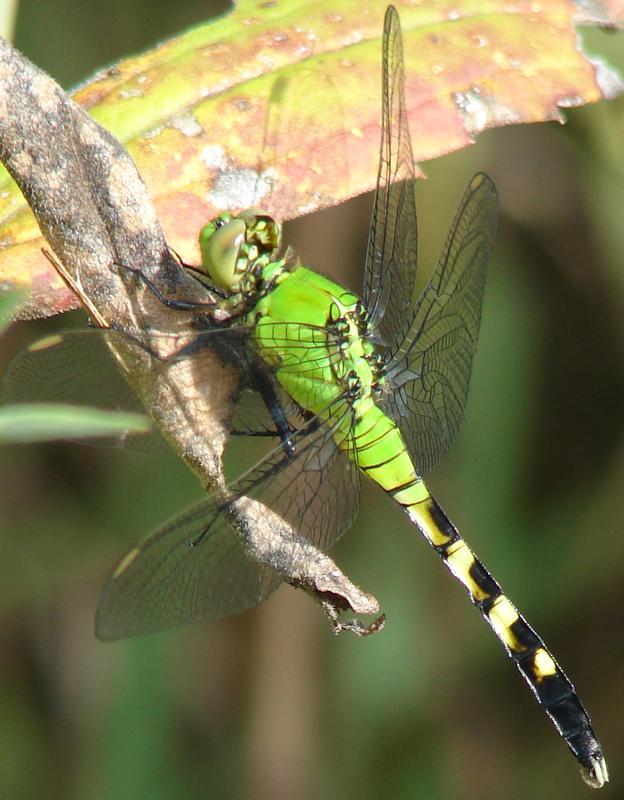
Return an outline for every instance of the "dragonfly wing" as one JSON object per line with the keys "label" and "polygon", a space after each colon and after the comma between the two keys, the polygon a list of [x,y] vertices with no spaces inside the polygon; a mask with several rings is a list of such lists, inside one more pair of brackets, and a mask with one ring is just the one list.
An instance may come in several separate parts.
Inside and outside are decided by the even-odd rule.
{"label": "dragonfly wing", "polygon": [[[255,192],[246,206],[259,206],[280,221],[291,220],[312,208],[322,208],[328,204],[327,198],[348,187],[348,161],[344,137],[345,121],[337,88],[325,71],[300,64],[287,76],[282,74],[272,84],[269,98]],[[240,198],[227,196],[225,208],[240,204]],[[324,169],[319,169],[319,164],[326,164]]]}
{"label": "dragonfly wing", "polygon": [[409,451],[420,473],[425,474],[437,463],[451,445],[462,421],[466,404],[473,359],[479,331],[487,264],[498,224],[499,208],[497,192],[491,179],[482,172],[473,177],[466,190],[436,267],[409,319],[409,329],[402,342],[391,354],[385,368],[387,387],[380,402],[385,411],[397,421]]}
{"label": "dragonfly wing", "polygon": [[[182,349],[178,358],[183,358],[205,348],[216,348],[223,360],[235,362],[241,373],[240,383],[233,398],[234,406],[230,424],[232,433],[239,435],[284,437],[300,428],[309,417],[281,386],[274,375],[277,365],[282,373],[295,372],[302,375],[305,365],[315,370],[320,361],[327,366],[342,360],[343,355],[335,334],[325,328],[299,323],[280,322],[273,325],[263,324],[263,340],[260,354],[254,339],[254,326],[242,325],[224,329],[211,329],[198,332],[196,339],[189,346]],[[235,354],[234,344],[240,344]]]}
{"label": "dragonfly wing", "polygon": [[363,300],[371,316],[371,327],[378,338],[392,350],[405,336],[413,300],[417,260],[417,228],[415,194],[415,172],[405,102],[403,48],[399,18],[395,9],[391,6],[386,13],[384,25],[382,71],[382,135],[378,176],[366,260]]}
{"label": "dragonfly wing", "polygon": [[[268,436],[281,436],[276,427],[275,418],[258,392],[252,385],[247,385],[241,392],[237,400],[233,415],[231,427],[233,435]],[[299,405],[276,383],[273,387],[275,394],[274,400],[285,422],[294,430],[298,429],[305,421],[305,417]]]}
{"label": "dragonfly wing", "polygon": [[[145,408],[116,365],[106,342],[106,336],[121,335],[97,329],[62,332],[40,339],[20,352],[12,361],[3,378],[1,389],[2,403],[31,403],[36,402],[67,403],[107,410],[128,411],[145,414]],[[149,433],[119,436],[78,439],[82,443],[153,452],[167,448],[167,444],[154,427]]]}
{"label": "dragonfly wing", "polygon": [[[121,345],[141,347],[130,332],[95,329],[68,331],[42,338],[23,350],[14,358],[2,380],[0,401],[4,403],[57,402],[68,403],[106,410],[119,410],[145,413],[145,408],[117,365],[109,346]],[[170,366],[206,348],[214,350],[220,363],[232,363],[241,371],[240,383],[233,393],[232,402],[236,402],[232,419],[233,433],[251,435],[279,435],[275,423],[276,409],[271,412],[256,389],[251,375],[252,367],[272,388],[278,412],[294,429],[302,423],[300,408],[277,384],[270,369],[246,344],[252,327],[242,326],[201,331],[191,337],[191,344],[176,346],[177,335],[150,334],[151,341],[166,340],[173,355],[169,360],[154,361],[154,369],[165,375]],[[154,426],[150,433],[74,440],[84,444],[117,447],[154,453],[170,447]],[[286,361],[289,357],[288,343],[279,339],[275,346]],[[330,334],[326,333],[322,344],[330,351],[339,352]],[[305,346],[298,342],[296,361],[297,365],[308,357]],[[310,353],[318,354],[318,345],[310,345]],[[190,334],[184,334],[179,340],[188,342]],[[158,393],[158,382],[154,381],[154,392]],[[210,380],[210,374],[200,380]]]}
{"label": "dragonfly wing", "polygon": [[[313,418],[293,436],[294,455],[287,455],[280,444],[256,466],[222,492],[213,493],[149,537],[144,543],[127,554],[104,586],[96,618],[96,632],[99,638],[108,640],[149,633],[212,617],[235,613],[256,604],[274,591],[284,576],[265,564],[288,565],[290,575],[296,570],[304,541],[320,548],[328,547],[351,525],[357,512],[359,479],[356,465],[345,452],[351,447],[350,433],[341,433],[350,419],[351,410],[345,400],[334,404],[328,424]],[[277,516],[266,514],[263,519],[263,564],[250,555],[251,546],[235,520],[237,507],[251,500],[260,502]],[[297,534],[285,536],[282,520]]]}

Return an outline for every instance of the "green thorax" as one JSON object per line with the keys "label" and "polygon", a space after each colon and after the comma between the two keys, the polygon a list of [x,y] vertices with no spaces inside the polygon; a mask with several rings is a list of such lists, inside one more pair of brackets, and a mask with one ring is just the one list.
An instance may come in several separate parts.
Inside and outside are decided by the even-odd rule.
{"label": "green thorax", "polygon": [[[304,267],[297,267],[292,271],[282,270],[278,277],[273,273],[274,287],[249,311],[248,320],[254,327],[255,343],[262,358],[275,369],[277,380],[291,397],[303,408],[331,421],[337,441],[369,476],[386,490],[408,484],[417,478],[398,427],[374,401],[381,383],[379,361],[367,332],[367,319],[359,299],[328,279]],[[342,395],[353,411],[336,422],[335,403]],[[334,412],[327,412],[333,402]]]}
{"label": "green thorax", "polygon": [[372,343],[366,338],[366,320],[359,298],[323,276],[299,265],[291,271],[283,268],[277,272],[270,266],[272,287],[254,306],[247,315],[248,322],[255,325],[255,341],[260,355],[276,372],[277,378],[289,395],[308,411],[319,414],[337,397],[357,385],[356,409],[362,414],[371,401],[372,392],[377,381],[376,357]]}

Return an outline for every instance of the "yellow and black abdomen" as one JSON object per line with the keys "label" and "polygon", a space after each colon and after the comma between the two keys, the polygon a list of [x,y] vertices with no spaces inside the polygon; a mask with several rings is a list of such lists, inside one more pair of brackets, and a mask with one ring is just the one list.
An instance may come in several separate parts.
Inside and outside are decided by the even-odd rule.
{"label": "yellow and black abdomen", "polygon": [[417,474],[397,426],[376,407],[372,406],[355,422],[355,451],[360,469],[383,488],[404,510],[453,575],[463,584],[472,602],[487,621],[563,738],[583,767],[584,778],[591,786],[601,786],[607,778],[606,766],[600,745],[593,730],[590,719],[573,686],[542,640],[505,595],[500,585],[473,553]]}
{"label": "yellow and black abdomen", "polygon": [[589,785],[600,786],[607,778],[604,758],[589,717],[572,684],[547,648],[543,640],[520,614],[503,592],[502,588],[485,567],[474,555],[432,495],[418,502],[405,506],[406,511],[455,577],[463,584],[473,604],[478,608],[497,636],[529,685],[537,700],[544,708],[562,737],[584,768],[584,776]]}

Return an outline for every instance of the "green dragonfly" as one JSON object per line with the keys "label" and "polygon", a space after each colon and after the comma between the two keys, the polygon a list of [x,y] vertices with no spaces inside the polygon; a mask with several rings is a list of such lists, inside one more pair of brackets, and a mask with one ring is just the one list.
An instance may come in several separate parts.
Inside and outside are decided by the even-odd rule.
{"label": "green dragonfly", "polygon": [[[211,347],[240,368],[239,402],[231,422],[233,432],[274,437],[275,446],[261,462],[223,490],[216,491],[132,548],[121,560],[104,587],[96,617],[96,634],[106,640],[150,633],[197,620],[238,612],[266,598],[283,580],[278,559],[262,563],[245,550],[237,520],[237,506],[270,509],[304,540],[324,551],[350,527],[357,513],[360,474],[376,482],[398,505],[466,590],[579,762],[585,782],[599,788],[609,779],[603,753],[577,692],[544,643],[508,599],[497,582],[469,548],[421,478],[435,466],[454,440],[464,413],[480,321],[487,265],[498,222],[498,197],[493,183],[483,172],[474,176],[468,185],[435,268],[418,300],[414,302],[417,246],[414,166],[405,106],[402,39],[397,11],[387,8],[383,33],[382,136],[378,178],[361,299],[320,274],[298,264],[290,252],[281,253],[281,228],[269,215],[253,209],[239,214],[222,213],[199,233],[203,265],[192,273],[222,295],[222,306],[233,315],[227,327],[207,323],[204,304],[165,298],[143,273],[135,273],[169,308],[192,315],[195,335],[175,352],[174,362]],[[99,340],[106,359],[108,332],[88,331],[60,336],[34,345],[17,359],[6,380],[18,390],[69,368],[79,377],[97,365],[99,390],[113,389],[115,366],[104,375],[101,358],[94,356]],[[126,385],[128,406],[134,395]]]}

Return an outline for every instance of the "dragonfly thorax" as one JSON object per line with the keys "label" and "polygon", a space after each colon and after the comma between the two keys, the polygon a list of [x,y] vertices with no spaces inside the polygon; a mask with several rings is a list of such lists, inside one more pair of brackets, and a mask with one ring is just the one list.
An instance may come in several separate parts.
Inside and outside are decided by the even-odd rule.
{"label": "dragonfly thorax", "polygon": [[212,220],[201,229],[199,239],[202,261],[202,267],[211,281],[217,288],[233,293],[239,291],[245,278],[255,278],[270,262],[281,243],[281,226],[268,214],[257,209],[250,209],[235,215],[225,212]]}

